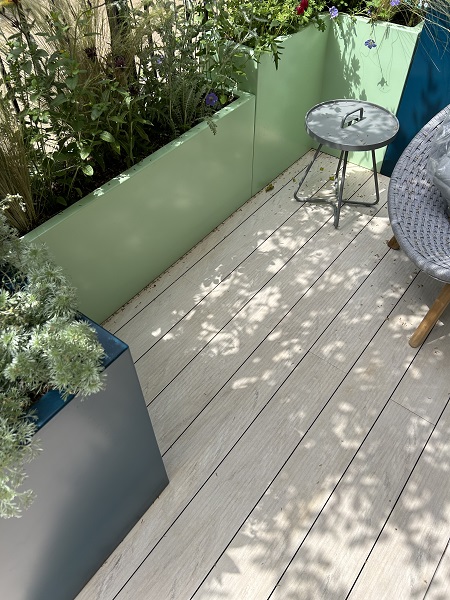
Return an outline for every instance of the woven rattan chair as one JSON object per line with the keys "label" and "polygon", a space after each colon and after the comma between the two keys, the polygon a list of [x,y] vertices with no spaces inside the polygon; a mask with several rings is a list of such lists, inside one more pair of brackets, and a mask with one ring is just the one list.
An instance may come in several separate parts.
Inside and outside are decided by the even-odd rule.
{"label": "woven rattan chair", "polygon": [[393,171],[388,191],[388,206],[389,216],[394,235],[388,244],[392,248],[397,249],[401,248],[406,254],[422,271],[445,284],[434,303],[408,342],[413,348],[421,345],[450,302],[450,221],[446,213],[446,202],[427,174],[427,165],[431,143],[438,127],[450,112],[450,104],[428,122],[413,139],[402,154]]}

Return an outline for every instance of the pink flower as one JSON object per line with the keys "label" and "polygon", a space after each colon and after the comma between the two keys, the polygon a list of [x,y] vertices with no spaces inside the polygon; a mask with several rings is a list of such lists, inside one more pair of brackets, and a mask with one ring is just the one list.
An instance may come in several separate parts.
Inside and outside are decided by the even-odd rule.
{"label": "pink flower", "polygon": [[308,0],[301,0],[300,4],[296,7],[296,13],[299,15],[303,15],[306,10],[308,7]]}

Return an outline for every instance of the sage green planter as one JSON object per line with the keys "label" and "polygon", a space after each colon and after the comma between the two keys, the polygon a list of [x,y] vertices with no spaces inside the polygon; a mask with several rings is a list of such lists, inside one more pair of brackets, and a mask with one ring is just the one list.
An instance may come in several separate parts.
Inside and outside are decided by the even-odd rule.
{"label": "sage green planter", "polygon": [[[368,101],[382,106],[396,114],[422,25],[413,28],[382,22],[370,23],[368,19],[360,17],[353,18],[342,13],[330,26],[323,75],[323,85],[321,93],[321,101],[343,98],[353,98]],[[351,153],[348,160],[372,169],[371,153]],[[384,148],[376,151],[378,169],[380,168],[386,149]],[[369,49],[364,43],[370,39],[375,41],[376,47]]]}
{"label": "sage green planter", "polygon": [[259,62],[252,58],[243,65],[247,78],[239,81],[239,87],[256,95],[253,177],[252,195],[260,190],[311,148],[312,142],[305,130],[304,119],[307,110],[320,101],[327,46],[328,29],[324,32],[318,31],[314,25],[310,25],[304,29],[282,40],[282,56],[277,70],[271,55],[265,54],[261,56]]}
{"label": "sage green planter", "polygon": [[[328,28],[322,33],[313,24],[282,40],[283,49],[278,71],[270,54],[261,56],[259,62],[253,58],[243,65],[247,78],[239,81],[240,87],[256,95],[254,158],[252,194],[260,190],[314,145],[305,130],[304,119],[306,112],[319,102],[342,98],[354,98],[376,103],[396,113],[422,25],[411,28],[380,22],[371,25],[366,19],[342,14],[334,21],[324,16]],[[351,160],[372,169],[370,153],[353,153]],[[370,49],[364,45],[367,39],[374,39],[378,47]],[[386,149],[380,149],[376,153],[379,168]],[[323,149],[333,154],[334,150]]]}
{"label": "sage green planter", "polygon": [[214,136],[206,123],[202,123],[44,224],[26,235],[27,239],[46,243],[57,263],[63,267],[66,274],[78,291],[80,310],[97,322],[102,322],[184,254],[251,197],[253,137],[255,98],[244,91],[237,100],[216,114],[217,132]]}

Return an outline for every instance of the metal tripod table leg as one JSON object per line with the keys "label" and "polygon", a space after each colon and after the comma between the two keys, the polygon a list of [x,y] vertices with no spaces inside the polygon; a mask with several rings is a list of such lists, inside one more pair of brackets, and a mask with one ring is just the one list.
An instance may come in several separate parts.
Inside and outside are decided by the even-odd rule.
{"label": "metal tripod table leg", "polygon": [[337,229],[339,225],[340,213],[343,204],[347,204],[363,206],[373,206],[379,203],[379,187],[376,166],[375,152],[372,149],[372,155],[373,173],[376,197],[375,201],[370,203],[349,200],[343,198],[348,157],[348,151],[341,151],[335,175],[335,188],[336,202],[323,198],[312,196],[308,198],[300,198],[298,194],[312,166],[316,160],[321,149],[322,145],[319,146],[315,153],[312,161],[308,166],[302,178],[294,195],[295,199],[300,202],[304,202],[325,203],[333,206],[334,214],[334,227]]}
{"label": "metal tripod table leg", "polygon": [[309,199],[300,198],[298,197],[298,193],[306,178],[312,166],[316,160],[320,152],[322,145],[323,144],[320,144],[317,149],[314,155],[313,159],[306,169],[304,174],[301,180],[295,193],[294,192],[294,197],[296,201],[301,202],[308,201]]}
{"label": "metal tripod table leg", "polygon": [[349,199],[344,200],[342,199],[343,191],[343,186],[345,179],[345,170],[348,156],[348,152],[345,152],[344,161],[343,173],[342,178],[342,182],[339,193],[340,201],[338,197],[337,218],[335,213],[335,226],[337,229],[339,221],[340,209],[342,204],[347,204],[361,206],[373,206],[379,203],[380,198],[379,193],[379,186],[378,181],[376,163],[375,152],[376,151],[372,150],[372,155],[373,173],[375,189],[375,195],[376,197],[374,202],[363,202],[348,200]]}
{"label": "metal tripod table leg", "polygon": [[[337,230],[339,223],[340,213],[343,201],[343,193],[345,182],[346,171],[348,155],[348,151],[343,151],[340,155],[337,172],[336,171],[335,187],[335,191],[337,194],[337,204],[334,205],[334,226]],[[339,176],[339,172],[340,166],[342,162],[342,157],[343,159],[342,176],[340,180]]]}

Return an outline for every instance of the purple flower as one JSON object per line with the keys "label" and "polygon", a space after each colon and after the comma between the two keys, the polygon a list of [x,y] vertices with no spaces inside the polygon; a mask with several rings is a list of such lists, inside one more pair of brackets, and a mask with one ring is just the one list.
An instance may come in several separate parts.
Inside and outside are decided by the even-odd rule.
{"label": "purple flower", "polygon": [[377,45],[373,39],[369,39],[365,41],[365,46],[371,49],[377,46]]}
{"label": "purple flower", "polygon": [[400,0],[390,0],[390,5],[393,7],[398,6],[400,4]]}
{"label": "purple flower", "polygon": [[331,6],[333,7],[329,8],[330,17],[333,19],[337,17],[339,12],[337,8],[335,6]]}
{"label": "purple flower", "polygon": [[208,106],[215,106],[218,102],[219,100],[217,96],[214,92],[211,92],[207,94],[205,98],[205,104]]}

